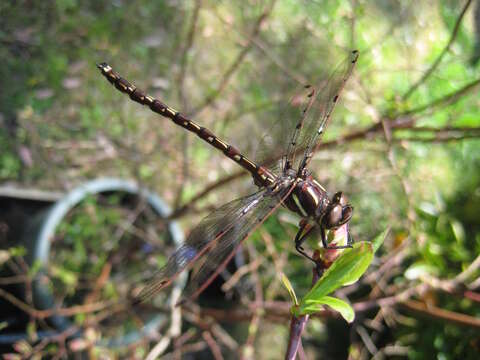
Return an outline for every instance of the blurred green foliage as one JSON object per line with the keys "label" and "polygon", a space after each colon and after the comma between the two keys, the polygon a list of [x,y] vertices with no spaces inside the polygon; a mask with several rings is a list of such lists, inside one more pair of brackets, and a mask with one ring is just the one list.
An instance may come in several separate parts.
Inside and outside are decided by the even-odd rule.
{"label": "blurred green foliage", "polygon": [[[404,96],[441,53],[449,40],[464,2],[442,0],[430,2],[400,1],[278,1],[262,22],[256,42],[249,43],[249,36],[267,3],[202,1],[191,46],[188,39],[196,2],[100,1],[23,1],[0,2],[0,180],[56,190],[101,174],[138,179],[175,205],[189,200],[210,183],[236,171],[235,166],[193,136],[184,137],[182,130],[122,96],[99,75],[94,63],[107,61],[128,79],[182,111],[191,113],[210,95],[214,94],[244,48],[249,47],[246,55],[232,73],[213,105],[195,114],[195,121],[209,128],[255,158],[259,140],[283,115],[277,111],[299,85],[298,79],[309,81],[326,77],[348,48],[360,49],[360,60],[324,137],[326,142],[366,128],[382,120],[388,125],[399,119],[414,121],[415,127],[446,128],[480,128],[478,86],[446,102],[434,103],[480,77],[478,67],[469,66],[476,40],[473,4],[460,25],[456,39],[433,74],[408,97]],[[480,253],[479,217],[480,209],[480,140],[465,130],[457,139],[444,139],[434,131],[419,131],[408,127],[394,130],[390,144],[379,131],[319,152],[312,162],[312,170],[329,191],[345,190],[356,209],[350,230],[357,241],[368,240],[390,225],[393,232],[379,251],[377,266],[408,243],[408,255],[392,270],[387,282],[374,290],[379,297],[418,285],[427,276],[450,280],[466,269]],[[478,331],[398,309],[383,322],[378,347],[406,346],[408,358],[477,359],[479,348]],[[285,271],[298,294],[304,294],[310,286],[310,271],[304,260],[292,253],[297,219],[282,210],[248,240],[265,259],[259,269],[268,297],[285,300],[288,295],[279,291],[277,272],[264,236],[273,238],[273,251],[286,256]],[[109,236],[108,226],[120,221],[117,213],[97,210],[95,220],[84,213],[59,229],[75,255],[62,260],[56,272],[65,286],[75,281],[76,273],[87,267],[96,274],[106,258],[105,243],[93,240]],[[352,358],[366,358],[368,353],[356,331],[357,320],[351,328],[340,325],[344,338],[314,320],[310,326],[315,337],[305,341],[317,356],[348,346]],[[417,299],[457,313],[480,317],[477,301],[435,290]],[[196,209],[208,209],[253,190],[250,180],[239,180],[219,188],[196,205]],[[189,230],[205,212],[181,219]],[[276,336],[268,340],[260,336],[258,342],[272,349]],[[365,299],[369,293],[364,287],[350,301]],[[284,346],[285,334],[277,328],[280,340],[274,345]],[[100,254],[93,265],[89,251]],[[268,359],[265,348],[259,348],[257,353]],[[469,280],[479,278],[478,269]]]}

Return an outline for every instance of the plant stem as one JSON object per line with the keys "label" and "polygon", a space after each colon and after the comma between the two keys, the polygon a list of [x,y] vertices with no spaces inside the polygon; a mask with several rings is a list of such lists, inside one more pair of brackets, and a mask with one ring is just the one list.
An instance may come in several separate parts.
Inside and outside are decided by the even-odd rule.
{"label": "plant stem", "polygon": [[301,335],[304,329],[309,317],[310,316],[306,315],[299,317],[292,315],[290,326],[290,333],[288,346],[287,351],[285,357],[286,360],[291,360],[295,359],[297,352],[301,342]]}
{"label": "plant stem", "polygon": [[[290,332],[288,345],[285,357],[286,360],[294,360],[295,358],[301,343],[301,335],[310,316],[305,315],[298,317],[292,314],[290,325]],[[320,262],[317,264],[317,268],[312,269],[312,288],[318,280],[323,272],[328,266]]]}

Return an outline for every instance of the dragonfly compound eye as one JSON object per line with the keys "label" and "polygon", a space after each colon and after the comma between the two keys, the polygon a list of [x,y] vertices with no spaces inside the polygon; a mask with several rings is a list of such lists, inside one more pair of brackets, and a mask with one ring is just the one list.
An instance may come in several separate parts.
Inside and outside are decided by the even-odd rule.
{"label": "dragonfly compound eye", "polygon": [[337,204],[337,205],[333,206],[327,216],[326,220],[326,226],[328,229],[333,228],[339,225],[339,224],[342,220],[342,213],[343,213],[341,205]]}
{"label": "dragonfly compound eye", "polygon": [[352,218],[353,212],[353,208],[351,205],[347,205],[343,207],[342,212],[342,218],[340,224],[341,225],[345,224],[346,223]]}

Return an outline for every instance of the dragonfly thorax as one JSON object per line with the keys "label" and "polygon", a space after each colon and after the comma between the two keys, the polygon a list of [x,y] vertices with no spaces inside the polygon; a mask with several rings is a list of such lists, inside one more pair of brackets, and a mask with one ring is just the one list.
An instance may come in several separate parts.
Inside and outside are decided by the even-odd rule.
{"label": "dragonfly thorax", "polygon": [[317,218],[320,214],[325,212],[330,203],[327,191],[315,180],[311,177],[305,178],[307,179],[297,178],[296,184],[290,195],[286,200],[286,205],[288,208],[304,218]]}
{"label": "dragonfly thorax", "polygon": [[353,207],[347,203],[346,198],[342,192],[338,192],[330,199],[328,194],[324,187],[309,175],[306,179],[298,178],[295,187],[285,202],[286,207],[304,218],[310,218],[326,229],[332,229],[340,226],[349,221],[353,213]]}

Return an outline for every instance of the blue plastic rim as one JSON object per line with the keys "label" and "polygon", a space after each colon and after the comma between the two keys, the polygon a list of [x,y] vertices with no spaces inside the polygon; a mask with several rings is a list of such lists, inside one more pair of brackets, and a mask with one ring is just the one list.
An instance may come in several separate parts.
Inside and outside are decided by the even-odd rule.
{"label": "blue plastic rim", "polygon": [[[41,217],[38,230],[36,226],[32,244],[30,260],[31,264],[36,263],[45,266],[49,261],[51,243],[57,227],[68,213],[88,196],[108,192],[121,192],[143,197],[160,218],[167,218],[172,211],[159,196],[147,189],[139,187],[135,182],[112,178],[99,178],[79,186],[72,190],[64,197],[58,201]],[[101,344],[112,347],[126,346],[154,333],[160,324],[165,321],[166,314],[157,314],[147,321],[141,330],[128,333],[120,337],[112,338]],[[43,309],[52,308],[54,302],[52,294],[43,286],[37,282],[33,287],[33,296],[36,305]],[[184,235],[177,223],[172,221],[168,225],[169,238],[177,248],[184,240]],[[49,319],[58,330],[63,331],[73,325],[66,317],[55,315]],[[186,273],[176,279],[169,294],[178,293],[185,287]]]}

